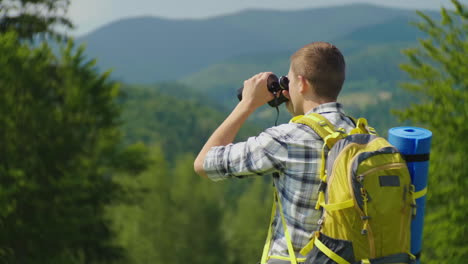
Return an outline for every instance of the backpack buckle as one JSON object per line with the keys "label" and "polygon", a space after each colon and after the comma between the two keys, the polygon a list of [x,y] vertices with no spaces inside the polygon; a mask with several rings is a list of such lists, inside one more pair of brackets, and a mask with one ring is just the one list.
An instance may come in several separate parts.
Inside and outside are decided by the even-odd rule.
{"label": "backpack buckle", "polygon": [[327,125],[326,121],[322,120],[318,121],[318,124],[323,127],[327,126]]}
{"label": "backpack buckle", "polygon": [[319,191],[325,192],[327,185],[327,183],[323,181],[321,181],[318,188],[319,192],[321,192]]}
{"label": "backpack buckle", "polygon": [[364,180],[364,175],[358,175],[357,178],[358,181],[361,182]]}
{"label": "backpack buckle", "polygon": [[342,134],[346,134],[346,133],[345,129],[340,127],[341,128],[337,128],[336,131],[337,132],[341,133]]}
{"label": "backpack buckle", "polygon": [[317,222],[317,224],[319,227],[319,229],[317,231],[321,230],[320,229],[320,226],[323,224],[324,220],[322,216]]}

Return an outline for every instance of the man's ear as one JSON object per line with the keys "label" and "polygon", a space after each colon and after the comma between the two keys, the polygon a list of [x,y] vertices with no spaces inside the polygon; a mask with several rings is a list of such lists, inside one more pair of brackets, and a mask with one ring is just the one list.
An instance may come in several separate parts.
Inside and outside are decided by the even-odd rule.
{"label": "man's ear", "polygon": [[306,93],[310,88],[310,84],[309,83],[305,77],[301,75],[298,75],[299,83],[299,92],[302,94]]}

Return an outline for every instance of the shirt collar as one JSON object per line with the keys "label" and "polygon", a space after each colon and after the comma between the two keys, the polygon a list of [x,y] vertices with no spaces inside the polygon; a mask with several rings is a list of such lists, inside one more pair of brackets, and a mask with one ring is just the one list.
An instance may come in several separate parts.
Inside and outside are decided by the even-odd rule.
{"label": "shirt collar", "polygon": [[307,115],[313,113],[323,114],[328,113],[337,112],[342,114],[345,115],[344,110],[343,112],[343,107],[340,103],[336,102],[328,102],[330,103],[325,103],[318,106],[308,111],[305,115]]}

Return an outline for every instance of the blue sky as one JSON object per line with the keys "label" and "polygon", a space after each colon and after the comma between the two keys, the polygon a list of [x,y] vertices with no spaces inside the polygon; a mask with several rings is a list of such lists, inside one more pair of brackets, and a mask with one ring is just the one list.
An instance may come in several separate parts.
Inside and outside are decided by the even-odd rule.
{"label": "blue sky", "polygon": [[[426,9],[438,10],[442,6],[452,7],[450,0],[337,0],[131,0],[72,0],[69,15],[78,28],[72,32],[75,35],[80,35],[93,30],[107,23],[123,18],[141,16],[153,16],[176,19],[189,18],[203,18],[232,13],[251,8],[262,9],[294,10],[308,8],[342,5],[356,3],[369,3],[379,5],[421,10]],[[468,0],[461,0],[461,2],[468,2]]]}

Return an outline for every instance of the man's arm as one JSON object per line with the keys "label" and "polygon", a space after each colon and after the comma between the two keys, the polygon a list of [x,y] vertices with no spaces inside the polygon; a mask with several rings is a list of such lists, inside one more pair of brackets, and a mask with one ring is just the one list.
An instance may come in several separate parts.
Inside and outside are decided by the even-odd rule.
{"label": "man's arm", "polygon": [[255,109],[252,108],[245,104],[241,101],[232,112],[226,119],[215,131],[208,140],[198,155],[195,161],[194,166],[195,172],[201,176],[206,177],[207,176],[203,168],[203,165],[206,155],[211,148],[215,146],[224,146],[232,143],[236,136],[239,130],[246,120]]}
{"label": "man's arm", "polygon": [[273,95],[267,90],[267,80],[271,72],[267,72],[263,73],[259,73],[248,80],[244,81],[243,99],[238,104],[232,112],[220,126],[215,131],[207,141],[195,160],[194,167],[195,172],[201,176],[207,177],[203,167],[204,161],[207,154],[212,147],[219,146],[224,146],[233,142],[239,130],[248,118],[257,108],[273,99]]}

